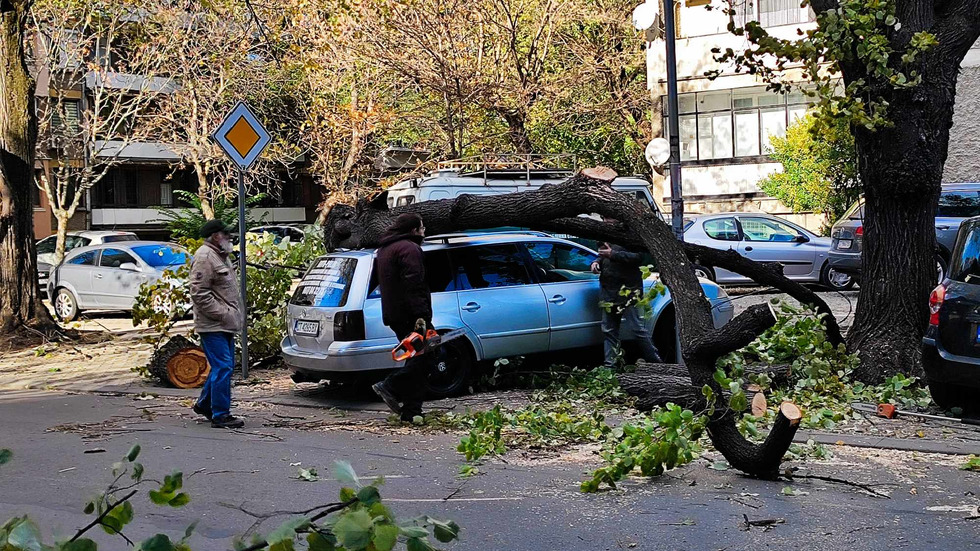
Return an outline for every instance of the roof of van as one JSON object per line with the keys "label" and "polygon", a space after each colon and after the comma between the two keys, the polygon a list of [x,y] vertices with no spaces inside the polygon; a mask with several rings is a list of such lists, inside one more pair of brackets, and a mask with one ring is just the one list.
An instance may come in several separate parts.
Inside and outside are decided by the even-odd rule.
{"label": "roof of van", "polygon": [[[513,242],[557,241],[566,241],[566,240],[541,232],[501,232],[491,233],[476,232],[472,234],[460,233],[432,236],[426,238],[422,245],[424,251],[458,248],[456,247]],[[348,257],[367,257],[374,256],[377,250],[376,248],[369,249],[339,250],[326,256],[336,254]]]}
{"label": "roof of van", "polygon": [[[534,178],[528,181],[521,175],[508,174],[485,178],[481,175],[462,175],[454,171],[442,171],[417,179],[404,180],[387,189],[392,190],[406,190],[415,187],[434,187],[441,186],[464,187],[522,186],[535,187],[546,184],[563,182],[573,175],[571,174],[549,178]],[[621,176],[612,181],[612,186],[641,186],[646,187],[650,184],[640,176]]]}

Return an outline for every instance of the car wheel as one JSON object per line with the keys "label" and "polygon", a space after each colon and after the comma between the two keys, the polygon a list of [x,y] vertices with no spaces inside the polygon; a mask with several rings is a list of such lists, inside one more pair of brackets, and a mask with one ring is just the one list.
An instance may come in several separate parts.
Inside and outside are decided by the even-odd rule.
{"label": "car wheel", "polygon": [[715,276],[714,272],[711,267],[694,264],[693,269],[695,274],[698,278],[712,280],[710,281],[715,281]]}
{"label": "car wheel", "polygon": [[73,320],[78,316],[79,312],[77,301],[72,293],[68,289],[60,288],[56,293],[53,305],[56,315],[62,322],[69,322]]}
{"label": "car wheel", "polygon": [[956,407],[962,408],[966,410],[974,410],[976,405],[968,399],[968,394],[963,388],[947,383],[942,383],[930,381],[928,387],[933,400],[936,404],[945,410],[949,410]]}
{"label": "car wheel", "polygon": [[936,258],[937,284],[940,284],[944,281],[948,267],[946,260],[942,256],[938,255],[937,254]]}
{"label": "car wheel", "polygon": [[851,289],[855,283],[855,278],[849,275],[835,269],[828,263],[825,264],[821,272],[821,284],[830,289],[836,291],[841,291]]}
{"label": "car wheel", "polygon": [[427,375],[426,384],[429,397],[440,399],[458,395],[466,391],[475,362],[473,352],[465,338],[458,338],[443,345],[436,351],[437,359],[431,372]]}

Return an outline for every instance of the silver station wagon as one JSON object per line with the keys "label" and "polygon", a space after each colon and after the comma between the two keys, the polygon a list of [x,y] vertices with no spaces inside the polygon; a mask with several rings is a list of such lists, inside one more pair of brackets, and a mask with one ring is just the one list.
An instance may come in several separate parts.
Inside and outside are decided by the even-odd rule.
{"label": "silver station wagon", "polygon": [[[440,333],[463,327],[466,336],[446,343],[436,369],[428,376],[428,389],[433,396],[447,396],[465,390],[478,362],[510,357],[602,346],[598,276],[589,271],[597,253],[576,243],[537,232],[471,233],[428,237],[423,244],[427,281],[432,294],[433,323]],[[343,380],[359,373],[398,367],[390,355],[398,339],[382,322],[381,301],[374,269],[376,250],[338,251],[318,259],[297,287],[288,305],[287,334],[281,344],[283,356],[296,381]],[[676,358],[676,339],[672,301],[668,292],[651,302],[652,315],[648,318],[654,341],[665,358]],[[702,286],[713,307],[715,325],[719,327],[731,320],[734,308],[727,294],[713,282],[702,280]],[[622,339],[631,339],[630,330],[624,325]],[[656,282],[653,276],[644,283],[648,288]]]}

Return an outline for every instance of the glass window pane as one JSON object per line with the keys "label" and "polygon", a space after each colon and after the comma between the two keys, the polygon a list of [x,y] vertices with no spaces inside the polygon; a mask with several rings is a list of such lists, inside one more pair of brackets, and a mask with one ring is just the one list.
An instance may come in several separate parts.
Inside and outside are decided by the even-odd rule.
{"label": "glass window pane", "polygon": [[761,115],[763,152],[766,154],[771,153],[770,136],[785,137],[786,133],[786,112],[783,107],[778,109],[761,110]]}
{"label": "glass window pane", "polygon": [[143,245],[132,248],[132,250],[151,267],[164,267],[179,266],[185,264],[189,257],[186,252],[179,248],[167,245]]}
{"label": "glass window pane", "polygon": [[940,195],[937,216],[946,217],[951,217],[966,218],[980,215],[980,195],[976,192],[957,192],[945,192]]}
{"label": "glass window pane", "polygon": [[349,294],[350,286],[357,264],[357,260],[349,258],[334,258],[319,258],[303,278],[290,299],[291,304],[303,306],[340,307],[345,305]]}
{"label": "glass window pane", "polygon": [[776,92],[764,91],[760,93],[757,99],[759,106],[769,106],[782,105],[786,102],[784,96]]}
{"label": "glass window pane", "polygon": [[50,254],[55,252],[56,244],[56,238],[52,237],[48,237],[38,242],[36,246],[36,250],[37,254]]}
{"label": "glass window pane", "polygon": [[85,251],[71,258],[67,262],[68,264],[79,265],[94,265],[94,262],[96,251]]}
{"label": "glass window pane", "polygon": [[126,263],[136,263],[136,260],[129,254],[123,251],[115,249],[104,249],[101,256],[100,262],[100,266],[104,267],[117,268]]}
{"label": "glass window pane", "polygon": [[451,252],[454,263],[457,268],[457,280],[459,289],[474,289],[513,286],[531,283],[523,258],[515,245],[500,245],[498,246],[470,247]]}
{"label": "glass window pane", "polygon": [[696,110],[696,99],[695,94],[683,94],[678,96],[679,114],[683,114],[694,113]]}
{"label": "glass window pane", "polygon": [[705,115],[701,115],[698,119],[697,125],[698,135],[698,139],[699,159],[704,160],[713,159],[712,136],[713,125],[710,116]]}
{"label": "glass window pane", "polygon": [[764,218],[744,217],[740,219],[746,241],[789,242],[794,240],[799,234],[797,230],[791,226],[775,220]]}
{"label": "glass window pane", "polygon": [[806,116],[808,110],[806,105],[799,106],[793,106],[789,107],[789,114],[790,124],[794,123],[800,119]]}
{"label": "glass window pane", "polygon": [[735,117],[736,135],[736,156],[754,156],[760,154],[759,131],[759,113],[756,111],[741,113],[736,113]]}
{"label": "glass window pane", "polygon": [[713,158],[729,158],[733,156],[732,121],[732,115],[729,113],[712,115],[712,136]]}
{"label": "glass window pane", "polygon": [[584,249],[563,244],[545,243],[527,243],[526,246],[538,271],[539,281],[544,282],[555,282],[592,279],[597,279],[599,275],[591,273],[591,265],[598,257],[594,254]]}
{"label": "glass window pane", "polygon": [[719,92],[706,92],[697,94],[698,102],[698,112],[724,110],[731,110],[731,92],[727,90]]}
{"label": "glass window pane", "polygon": [[725,241],[739,241],[738,230],[734,218],[723,218],[705,221],[703,224],[704,231],[710,238]]}
{"label": "glass window pane", "polygon": [[957,241],[957,245],[950,270],[950,278],[956,281],[971,283],[975,284],[980,283],[980,227],[973,223]]}

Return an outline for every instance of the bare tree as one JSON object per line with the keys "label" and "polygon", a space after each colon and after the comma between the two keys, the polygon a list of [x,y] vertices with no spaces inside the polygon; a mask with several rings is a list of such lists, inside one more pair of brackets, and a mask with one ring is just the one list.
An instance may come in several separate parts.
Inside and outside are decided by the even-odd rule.
{"label": "bare tree", "polygon": [[35,51],[36,71],[46,79],[51,94],[39,103],[39,153],[53,158],[50,175],[43,174],[36,184],[46,196],[57,224],[55,261],[60,262],[64,254],[68,224],[90,189],[103,179],[112,168],[123,162],[126,148],[151,136],[151,128],[145,121],[148,111],[158,96],[173,91],[173,81],[157,77],[162,59],[152,51],[153,45],[143,40],[138,23],[140,6],[134,3],[76,1],[72,2],[54,2],[43,0],[34,5],[31,12]]}

